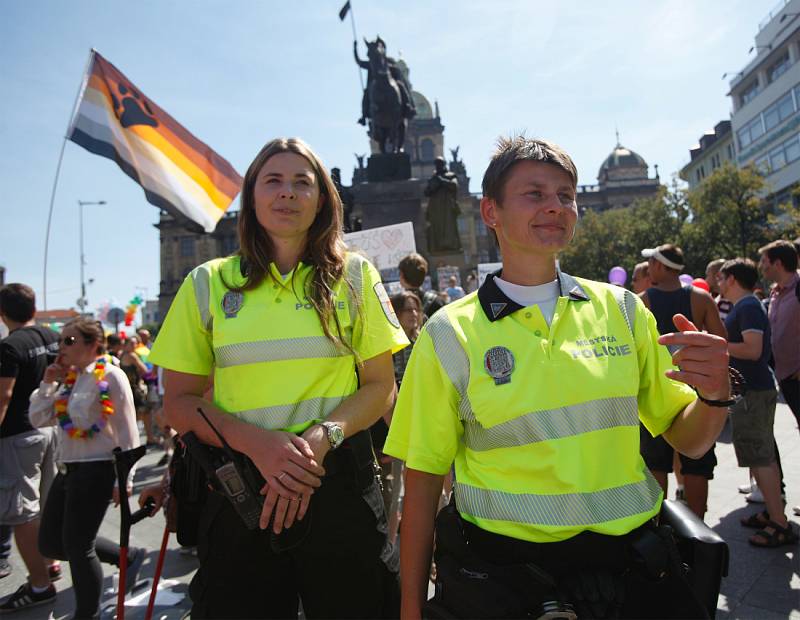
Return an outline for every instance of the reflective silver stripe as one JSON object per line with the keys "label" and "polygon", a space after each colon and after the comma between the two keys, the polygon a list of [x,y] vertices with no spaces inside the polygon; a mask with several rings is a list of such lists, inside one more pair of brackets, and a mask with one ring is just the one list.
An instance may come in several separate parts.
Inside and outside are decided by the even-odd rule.
{"label": "reflective silver stripe", "polygon": [[349,354],[344,350],[340,349],[324,336],[257,341],[223,345],[214,349],[216,366],[220,368],[263,362],[320,358],[331,358]]}
{"label": "reflective silver stripe", "polygon": [[568,406],[529,413],[485,429],[478,421],[464,422],[464,440],[466,447],[474,451],[484,451],[498,448],[513,447],[562,438],[600,430],[624,426],[638,427],[638,415],[637,398],[630,396],[594,400]]}
{"label": "reflective silver stripe", "polygon": [[289,404],[232,412],[233,416],[249,424],[268,430],[286,428],[317,419],[324,419],[347,397],[320,397]]}
{"label": "reflective silver stripe", "polygon": [[647,471],[645,479],[635,483],[593,492],[546,495],[523,493],[518,494],[475,487],[459,481],[455,484],[456,503],[462,512],[479,518],[547,526],[583,526],[602,523],[650,511],[656,506],[661,490],[654,478]]}
{"label": "reflective silver stripe", "polygon": [[197,307],[200,314],[202,325],[208,331],[212,331],[212,326],[213,318],[210,311],[210,294],[209,271],[202,267],[198,267],[191,272],[193,286]]}
{"label": "reflective silver stripe", "polygon": [[459,395],[459,417],[466,421],[476,421],[467,393],[470,375],[470,366],[468,357],[456,334],[454,329],[447,315],[443,310],[434,314],[428,321],[425,327],[433,343],[435,352],[442,367]]}
{"label": "reflective silver stripe", "polygon": [[345,277],[352,287],[352,289],[345,284],[345,293],[348,299],[348,303],[351,321],[351,325],[355,324],[358,311],[358,303],[363,297],[363,264],[365,259],[356,253],[348,255],[345,267]]}
{"label": "reflective silver stripe", "polygon": [[621,287],[616,286],[612,286],[612,290],[620,310],[631,333],[635,341],[635,330],[636,300],[631,292]]}

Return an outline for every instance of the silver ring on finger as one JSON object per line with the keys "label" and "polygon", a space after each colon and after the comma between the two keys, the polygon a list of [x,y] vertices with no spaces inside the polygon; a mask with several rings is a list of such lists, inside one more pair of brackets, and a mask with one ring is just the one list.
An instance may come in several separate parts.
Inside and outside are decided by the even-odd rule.
{"label": "silver ring on finger", "polygon": [[287,475],[286,474],[286,472],[282,472],[277,478],[278,481],[282,481],[283,476]]}

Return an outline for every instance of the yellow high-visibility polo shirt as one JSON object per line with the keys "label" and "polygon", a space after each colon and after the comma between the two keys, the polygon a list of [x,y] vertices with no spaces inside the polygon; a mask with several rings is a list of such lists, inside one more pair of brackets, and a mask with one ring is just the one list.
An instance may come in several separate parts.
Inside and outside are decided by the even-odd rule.
{"label": "yellow high-visibility polo shirt", "polygon": [[696,397],[690,387],[666,378],[663,373],[672,367],[668,349],[658,344],[655,319],[636,296],[620,288],[559,273],[560,294],[550,327],[537,306],[521,307],[502,293],[490,275],[480,290],[443,308],[426,323],[415,345],[405,373],[384,452],[404,460],[409,468],[443,476],[455,462],[455,503],[464,518],[485,530],[528,541],[545,542],[564,540],[586,530],[617,536],[633,530],[659,511],[662,493],[639,454],[639,419],[654,436],[667,430],[676,415]]}
{"label": "yellow high-visibility polo shirt", "polygon": [[[244,421],[269,430],[285,430],[298,433],[326,417],[346,398],[358,389],[356,365],[385,352],[395,352],[408,345],[408,341],[393,311],[377,270],[363,257],[348,252],[344,278],[334,286],[336,312],[344,338],[358,355],[359,361],[345,348],[336,345],[324,335],[318,316],[306,297],[306,284],[313,274],[313,266],[301,263],[284,279],[271,264],[272,272],[279,282],[267,278],[255,289],[235,294],[224,284],[239,285],[244,282],[238,256],[209,261],[191,272],[180,287],[152,349],[149,361],[167,369],[197,375],[214,375],[214,402],[216,406]],[[353,293],[348,290],[345,279],[353,286]],[[338,332],[332,322],[331,331],[335,336]]]}

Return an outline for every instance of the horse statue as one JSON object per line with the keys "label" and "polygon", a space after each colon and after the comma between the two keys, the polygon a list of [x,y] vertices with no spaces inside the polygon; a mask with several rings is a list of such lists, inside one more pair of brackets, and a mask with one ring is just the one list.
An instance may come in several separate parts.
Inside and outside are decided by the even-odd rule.
{"label": "horse statue", "polygon": [[368,62],[362,61],[358,56],[357,45],[354,41],[354,55],[359,66],[368,70],[368,79],[362,102],[362,118],[358,121],[363,124],[369,118],[369,135],[378,145],[381,153],[398,153],[403,150],[407,121],[415,112],[408,88],[401,71],[387,55],[384,41],[378,36],[374,42],[370,42],[366,39]]}

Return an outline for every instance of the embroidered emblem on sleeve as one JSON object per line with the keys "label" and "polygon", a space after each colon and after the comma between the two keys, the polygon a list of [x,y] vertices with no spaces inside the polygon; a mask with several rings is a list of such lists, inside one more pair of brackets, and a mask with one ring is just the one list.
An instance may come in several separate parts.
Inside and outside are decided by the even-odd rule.
{"label": "embroidered emblem on sleeve", "polygon": [[383,312],[390,324],[396,328],[400,328],[400,323],[398,318],[395,313],[388,295],[382,283],[380,281],[374,285],[373,289],[381,305]]}

